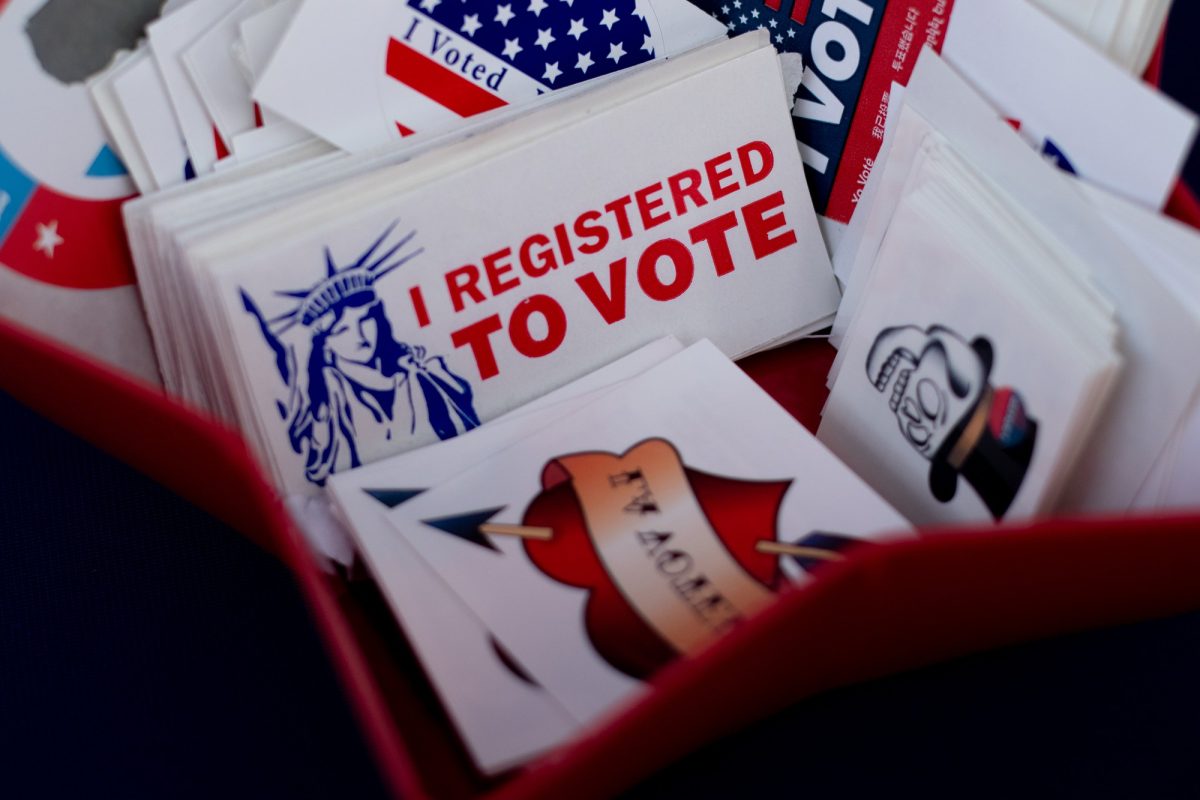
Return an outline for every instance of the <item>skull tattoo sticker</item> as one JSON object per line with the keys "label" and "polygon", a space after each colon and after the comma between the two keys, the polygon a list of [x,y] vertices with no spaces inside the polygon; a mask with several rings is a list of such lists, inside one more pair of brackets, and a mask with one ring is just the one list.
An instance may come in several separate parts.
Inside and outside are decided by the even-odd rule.
{"label": "skull tattoo sticker", "polygon": [[887,402],[905,441],[930,463],[929,484],[932,494],[942,503],[950,502],[956,494],[959,475],[964,476],[997,521],[1005,515],[1019,490],[1032,459],[1038,422],[1028,414],[1020,394],[1008,387],[994,388],[989,382],[994,356],[992,343],[981,335],[968,342],[953,330],[936,324],[925,329],[911,325],[886,328],[879,333],[866,359],[867,377]]}

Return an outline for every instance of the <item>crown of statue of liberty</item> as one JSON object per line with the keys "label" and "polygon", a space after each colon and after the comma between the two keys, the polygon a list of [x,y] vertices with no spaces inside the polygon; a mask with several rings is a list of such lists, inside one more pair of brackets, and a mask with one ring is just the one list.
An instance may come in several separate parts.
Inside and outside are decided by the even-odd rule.
{"label": "crown of statue of liberty", "polygon": [[329,312],[349,307],[359,307],[367,305],[376,299],[374,285],[384,276],[423,253],[423,247],[401,254],[415,236],[416,230],[410,231],[384,252],[376,256],[377,251],[391,235],[398,224],[398,219],[386,229],[355,262],[343,268],[338,267],[328,246],[325,248],[326,276],[308,289],[275,292],[279,295],[300,300],[299,304],[290,311],[268,321],[271,326],[282,324],[276,334],[281,334],[299,322],[307,328]]}

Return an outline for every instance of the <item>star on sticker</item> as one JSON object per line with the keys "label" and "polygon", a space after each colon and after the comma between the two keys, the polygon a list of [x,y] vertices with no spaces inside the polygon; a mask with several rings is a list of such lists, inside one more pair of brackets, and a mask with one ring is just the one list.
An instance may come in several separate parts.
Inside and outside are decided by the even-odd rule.
{"label": "star on sticker", "polygon": [[727,23],[727,28],[731,31],[735,30],[736,26],[736,24],[732,21],[731,21]]}
{"label": "star on sticker", "polygon": [[615,64],[619,62],[620,58],[626,54],[621,41],[610,45],[610,49],[607,58],[611,59]]}
{"label": "star on sticker", "polygon": [[518,53],[525,49],[519,45],[519,38],[514,38],[512,39],[505,39],[505,45],[502,51],[502,55],[511,61],[516,59]]}
{"label": "star on sticker", "polygon": [[567,35],[572,36],[578,41],[581,37],[588,29],[584,24],[583,18],[571,21]]}
{"label": "star on sticker", "polygon": [[535,42],[535,46],[541,46],[544,50],[548,50],[549,46],[557,39],[552,34],[551,29],[548,28],[543,30],[539,29],[537,38]]}
{"label": "star on sticker", "polygon": [[573,4],[574,0],[563,0],[563,2],[565,2],[568,7],[573,7]]}
{"label": "star on sticker", "polygon": [[594,63],[589,50],[589,52],[579,54],[575,67],[585,74],[587,71]]}
{"label": "star on sticker", "polygon": [[644,41],[642,46],[640,49],[653,57],[654,49],[652,38],[649,34],[644,35]]}
{"label": "star on sticker", "polygon": [[772,29],[776,28],[778,23],[776,19],[772,18],[773,19],[770,19],[768,24]]}
{"label": "star on sticker", "polygon": [[740,9],[742,5],[740,0],[734,0],[733,5],[734,9]]}
{"label": "star on sticker", "polygon": [[760,14],[758,10],[754,8],[751,12],[751,16],[756,19],[760,16]]}
{"label": "star on sticker", "polygon": [[554,62],[545,64],[545,70],[542,77],[549,82],[552,83],[563,74],[559,67],[559,62]]}
{"label": "star on sticker", "polygon": [[530,0],[528,11],[532,12],[536,16],[540,16],[540,13],[547,8],[548,4],[545,0]]}
{"label": "star on sticker", "polygon": [[740,15],[739,20],[742,24],[746,24],[748,21],[748,17],[747,19],[746,15]]}
{"label": "star on sticker", "polygon": [[441,1],[442,0],[421,0],[420,5],[421,9],[426,11],[433,12]]}
{"label": "star on sticker", "polygon": [[611,31],[612,27],[618,22],[618,18],[614,9],[603,11],[602,19],[601,19],[600,24],[604,26]]}
{"label": "star on sticker", "polygon": [[721,8],[722,13],[727,16],[729,15],[730,11],[730,7],[727,5],[723,5]]}
{"label": "star on sticker", "polygon": [[474,35],[482,25],[478,18],[478,14],[464,15],[463,23],[460,30],[467,34],[469,36],[474,36]]}
{"label": "star on sticker", "polygon": [[795,30],[790,28],[787,30],[787,34],[788,38],[794,38],[795,34]]}
{"label": "star on sticker", "polygon": [[53,220],[48,225],[40,223],[36,225],[38,236],[37,240],[33,246],[34,249],[43,253],[49,258],[53,259],[55,249],[64,243],[64,238],[57,232],[58,220]]}
{"label": "star on sticker", "polygon": [[778,44],[782,44],[784,42],[784,38],[782,34],[776,34],[774,38]]}
{"label": "star on sticker", "polygon": [[515,16],[511,4],[498,5],[494,21],[498,22],[503,26],[507,26],[508,22],[512,20]]}

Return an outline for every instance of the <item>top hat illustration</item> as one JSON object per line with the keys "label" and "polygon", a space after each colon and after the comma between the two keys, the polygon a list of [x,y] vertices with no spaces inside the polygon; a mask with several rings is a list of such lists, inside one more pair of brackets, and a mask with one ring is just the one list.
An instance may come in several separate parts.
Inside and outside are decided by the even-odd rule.
{"label": "top hat illustration", "polygon": [[1012,504],[1028,470],[1036,443],[1037,421],[1027,414],[1023,399],[1010,387],[995,387],[989,382],[995,354],[991,342],[981,335],[968,342],[949,328],[936,325],[924,329],[914,326],[887,327],[877,337],[867,358],[866,371],[873,385],[886,398],[906,441],[930,462],[929,484],[932,494],[943,503],[955,498],[960,475],[970,484],[995,519],[1000,520]]}

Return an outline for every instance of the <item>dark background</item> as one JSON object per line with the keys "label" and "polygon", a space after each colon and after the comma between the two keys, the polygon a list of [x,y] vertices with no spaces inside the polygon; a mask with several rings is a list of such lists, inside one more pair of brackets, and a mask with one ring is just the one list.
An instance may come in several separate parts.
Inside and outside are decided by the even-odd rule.
{"label": "dark background", "polygon": [[[9,797],[382,797],[384,792],[298,592],[285,569],[231,530],[0,393],[0,794]],[[1200,612],[1168,619],[1011,648],[820,696],[792,708],[669,769],[633,793],[639,797],[775,793],[813,797],[905,793],[952,797],[1200,797],[1196,747],[1200,739]],[[1164,89],[1194,109],[1200,109],[1200,67],[1192,35],[1200,30],[1200,3],[1179,0],[1173,10],[1166,49]],[[1200,188],[1200,157],[1192,156],[1188,182]]]}

